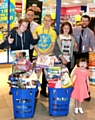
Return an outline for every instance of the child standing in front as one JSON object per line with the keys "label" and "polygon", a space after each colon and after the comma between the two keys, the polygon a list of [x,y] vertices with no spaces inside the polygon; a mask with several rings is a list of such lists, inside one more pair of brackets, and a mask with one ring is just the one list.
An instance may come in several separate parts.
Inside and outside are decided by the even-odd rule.
{"label": "child standing in front", "polygon": [[78,114],[79,111],[82,115],[83,114],[82,103],[84,100],[84,99],[89,97],[88,91],[89,92],[90,91],[89,82],[89,77],[90,73],[89,75],[89,70],[87,69],[88,65],[87,59],[85,58],[81,58],[79,61],[78,66],[74,71],[71,77],[71,79],[73,79],[75,75],[76,77],[74,81],[74,90],[72,91],[71,98],[73,98],[75,101],[75,112],[74,110],[75,114]]}

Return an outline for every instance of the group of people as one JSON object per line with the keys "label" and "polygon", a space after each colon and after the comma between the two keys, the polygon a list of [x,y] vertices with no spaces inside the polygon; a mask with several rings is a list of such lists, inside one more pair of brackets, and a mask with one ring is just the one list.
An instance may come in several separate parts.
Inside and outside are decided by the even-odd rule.
{"label": "group of people", "polygon": [[[31,63],[33,60],[33,56],[47,55],[51,55],[54,54],[60,59],[63,64],[67,66],[68,69],[71,73],[71,71],[76,63],[78,68],[76,69],[75,70],[71,78],[73,78],[74,75],[76,75],[76,79],[74,82],[74,89],[71,95],[71,97],[75,99],[75,113],[78,114],[78,112],[83,113],[82,107],[81,107],[83,100],[89,96],[88,93],[90,91],[89,84],[89,79],[88,81],[89,76],[89,72],[87,68],[88,67],[89,51],[89,47],[93,49],[92,50],[95,54],[95,37],[93,32],[88,26],[90,22],[90,17],[87,15],[82,16],[81,21],[81,25],[83,26],[78,26],[74,28],[72,28],[71,24],[68,22],[66,22],[62,23],[59,36],[57,37],[56,31],[52,29],[51,25],[52,19],[50,15],[46,15],[44,18],[44,22],[43,25],[39,25],[33,21],[34,17],[34,11],[30,9],[28,9],[26,13],[26,18],[24,19],[20,19],[18,22],[18,27],[12,30],[10,35],[7,40],[4,41],[0,46],[1,49],[7,46],[10,46],[11,50],[18,50],[29,49],[30,59]],[[47,82],[45,77],[44,70],[43,71],[42,82],[41,89],[40,93],[45,97],[48,97],[48,95],[46,91],[46,86]],[[80,38],[81,40],[81,47],[80,45]],[[88,89],[87,87],[88,85]]]}
{"label": "group of people", "polygon": [[[61,25],[61,29],[60,34],[58,37],[57,42],[57,51],[56,49],[57,56],[59,55],[60,60],[61,58],[62,63],[66,65],[68,68],[70,72],[71,72],[75,64],[76,65],[77,63],[77,68],[75,68],[71,76],[71,80],[73,80],[74,76],[76,76],[75,81],[73,81],[74,88],[71,95],[71,98],[75,99],[75,109],[74,113],[77,114],[79,112],[83,114],[82,103],[85,99],[90,97],[89,95],[90,91],[89,82],[89,78],[90,74],[88,69],[89,55],[89,49],[90,47],[95,54],[95,39],[94,32],[88,27],[90,22],[90,17],[87,15],[83,15],[81,19],[81,26],[76,26],[76,27],[72,29],[72,27],[70,23],[69,22],[65,22]],[[59,51],[58,49],[59,47]]]}

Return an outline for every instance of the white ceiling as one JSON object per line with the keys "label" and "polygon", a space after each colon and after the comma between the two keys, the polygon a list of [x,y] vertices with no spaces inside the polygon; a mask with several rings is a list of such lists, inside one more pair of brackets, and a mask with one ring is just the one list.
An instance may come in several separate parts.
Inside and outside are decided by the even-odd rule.
{"label": "white ceiling", "polygon": [[[62,0],[62,1],[61,6],[74,6],[83,5],[87,5],[87,3],[93,3],[94,0],[78,0],[76,1],[81,1],[81,3],[76,3],[72,2],[75,0]],[[62,3],[71,3],[67,5],[63,4]]]}
{"label": "white ceiling", "polygon": [[[82,2],[77,4],[72,2],[75,0],[61,0],[61,6],[66,6],[64,7],[73,6],[86,5],[88,4],[86,3],[93,3],[94,0],[78,0],[76,1],[80,1]],[[48,2],[46,3],[50,3],[54,5],[55,5],[56,1],[57,0],[47,0]],[[22,2],[24,0],[16,0],[16,2]],[[62,3],[66,2],[64,3],[71,3],[69,4],[62,4]],[[38,1],[42,1],[44,0],[40,0]]]}
{"label": "white ceiling", "polygon": [[[61,5],[63,7],[64,6],[64,7],[69,7],[69,6],[80,6],[80,5],[87,5],[87,3],[93,3],[94,0],[77,0],[77,1],[81,1],[81,3],[74,3],[73,1],[74,1],[74,0],[61,0]],[[50,0],[53,1],[53,3],[56,3],[56,0]],[[64,4],[64,3],[69,3],[69,4]],[[76,0],[75,0],[76,1]]]}

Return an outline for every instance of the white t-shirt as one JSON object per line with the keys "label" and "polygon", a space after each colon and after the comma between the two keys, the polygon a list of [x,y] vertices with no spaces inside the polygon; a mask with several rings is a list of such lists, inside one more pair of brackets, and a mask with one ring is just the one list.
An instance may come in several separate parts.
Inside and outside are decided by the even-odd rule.
{"label": "white t-shirt", "polygon": [[[33,21],[30,23],[30,29],[32,34],[34,32],[35,28],[39,26],[39,24]],[[30,49],[33,49],[33,45],[30,45]]]}
{"label": "white t-shirt", "polygon": [[34,32],[35,28],[39,26],[39,24],[33,21],[30,23],[30,29],[32,33]]}
{"label": "white t-shirt", "polygon": [[67,36],[65,36],[62,34],[60,35],[59,36],[59,40],[60,38],[62,52],[63,56],[66,60],[68,62],[70,62],[70,58],[71,60],[70,56],[71,42],[72,38],[71,40],[71,35]]}

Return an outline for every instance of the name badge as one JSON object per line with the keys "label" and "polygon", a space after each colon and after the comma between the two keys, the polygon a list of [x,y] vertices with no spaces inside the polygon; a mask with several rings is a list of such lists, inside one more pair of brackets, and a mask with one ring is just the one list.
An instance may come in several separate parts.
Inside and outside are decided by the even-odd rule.
{"label": "name badge", "polygon": [[83,52],[85,50],[85,46],[83,46],[82,48]]}

